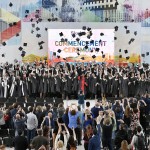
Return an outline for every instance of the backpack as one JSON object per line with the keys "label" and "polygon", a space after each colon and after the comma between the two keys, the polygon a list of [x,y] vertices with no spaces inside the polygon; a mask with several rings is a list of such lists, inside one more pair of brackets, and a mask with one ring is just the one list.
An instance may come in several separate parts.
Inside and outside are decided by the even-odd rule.
{"label": "backpack", "polygon": [[135,135],[137,136],[137,140],[135,144],[135,150],[145,150],[145,143],[144,139],[145,139],[143,135]]}

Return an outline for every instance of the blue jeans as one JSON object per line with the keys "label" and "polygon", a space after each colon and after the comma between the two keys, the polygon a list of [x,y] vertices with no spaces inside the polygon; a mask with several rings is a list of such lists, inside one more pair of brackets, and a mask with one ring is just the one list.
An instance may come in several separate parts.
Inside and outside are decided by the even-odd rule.
{"label": "blue jeans", "polygon": [[29,144],[34,137],[35,137],[36,129],[32,129],[32,130],[27,129],[27,136],[28,142]]}

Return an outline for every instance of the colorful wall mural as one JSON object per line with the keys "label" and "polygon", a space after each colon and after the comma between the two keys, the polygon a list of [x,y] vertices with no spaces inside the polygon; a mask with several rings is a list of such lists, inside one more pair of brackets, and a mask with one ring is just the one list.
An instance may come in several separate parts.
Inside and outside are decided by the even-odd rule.
{"label": "colorful wall mural", "polygon": [[[150,35],[149,31],[150,23],[150,4],[149,0],[82,0],[78,0],[74,1],[70,0],[16,0],[1,0],[0,3],[0,55],[1,61],[14,61],[14,56],[20,61],[33,61],[43,59],[47,56],[48,46],[47,40],[48,36],[47,29],[55,29],[58,24],[59,24],[58,30],[62,28],[67,29],[65,22],[67,22],[67,26],[71,29],[72,25],[75,29],[79,22],[78,28],[89,23],[88,26],[92,28],[103,28],[113,29],[117,26],[119,31],[115,31],[115,60],[118,62],[135,62],[137,63],[141,61],[146,63],[150,63],[149,55],[147,55],[150,50]],[[128,50],[128,53],[125,53],[125,50]],[[41,44],[42,40],[45,42]],[[127,28],[125,29],[125,25]],[[96,25],[92,24],[95,23]]]}

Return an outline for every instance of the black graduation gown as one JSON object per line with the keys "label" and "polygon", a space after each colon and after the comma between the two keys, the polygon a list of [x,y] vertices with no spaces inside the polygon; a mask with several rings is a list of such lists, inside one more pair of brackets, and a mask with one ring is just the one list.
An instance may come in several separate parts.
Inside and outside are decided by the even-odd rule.
{"label": "black graduation gown", "polygon": [[48,77],[46,75],[43,79],[43,93],[47,93],[48,91],[48,85],[49,81],[48,83]]}
{"label": "black graduation gown", "polygon": [[0,98],[3,98],[4,94],[4,87],[2,85],[2,80],[0,80]]}
{"label": "black graduation gown", "polygon": [[72,93],[72,78],[68,76],[67,77],[67,93],[70,94]]}
{"label": "black graduation gown", "polygon": [[43,79],[44,81],[43,76],[39,76],[39,90],[38,88],[39,93],[43,93]]}
{"label": "black graduation gown", "polygon": [[121,78],[120,90],[123,97],[128,97],[128,87],[129,79],[127,78]]}
{"label": "black graduation gown", "polygon": [[129,96],[134,97],[135,95],[136,90],[134,89],[136,89],[135,86],[136,78],[134,77],[130,77],[129,80],[130,84],[129,85]]}
{"label": "black graduation gown", "polygon": [[106,94],[107,88],[107,79],[102,79],[101,82],[101,92],[102,94]]}
{"label": "black graduation gown", "polygon": [[144,80],[139,80],[138,83],[138,89],[137,93],[140,97],[141,96],[146,93],[146,81]]}
{"label": "black graduation gown", "polygon": [[113,78],[112,81],[112,95],[114,96],[119,94],[119,78]]}
{"label": "black graduation gown", "polygon": [[33,95],[32,94],[32,85],[30,77],[28,77],[27,80],[27,86],[28,84],[27,88],[29,96]]}
{"label": "black graduation gown", "polygon": [[55,78],[53,77],[49,77],[49,81],[50,93],[55,93]]}
{"label": "black graduation gown", "polygon": [[39,84],[38,86],[39,79],[38,81],[37,77],[31,77],[32,89],[32,93],[37,93],[38,89],[38,88]]}
{"label": "black graduation gown", "polygon": [[107,94],[110,95],[112,94],[112,78],[108,78],[107,81]]}
{"label": "black graduation gown", "polygon": [[96,94],[97,92],[97,84],[96,86],[97,82],[97,78],[96,77],[92,77],[91,80],[91,92],[92,94]]}
{"label": "black graduation gown", "polygon": [[56,78],[57,83],[56,86],[56,92],[61,93],[61,86],[62,82],[61,84],[62,81],[60,77],[58,75]]}
{"label": "black graduation gown", "polygon": [[76,75],[74,78],[73,76],[72,83],[72,91],[73,93],[77,93],[78,91],[78,79]]}

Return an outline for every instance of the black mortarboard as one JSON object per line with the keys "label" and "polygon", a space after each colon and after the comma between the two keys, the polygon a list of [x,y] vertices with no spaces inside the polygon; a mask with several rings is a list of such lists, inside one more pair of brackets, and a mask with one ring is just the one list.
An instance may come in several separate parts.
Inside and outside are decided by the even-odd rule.
{"label": "black mortarboard", "polygon": [[126,34],[129,34],[130,32],[130,30],[126,30]]}
{"label": "black mortarboard", "polygon": [[63,33],[61,32],[58,34],[61,36],[63,36]]}
{"label": "black mortarboard", "polygon": [[101,51],[102,54],[105,52]]}
{"label": "black mortarboard", "polygon": [[92,37],[89,35],[86,37],[89,39]]}
{"label": "black mortarboard", "polygon": [[99,52],[100,49],[98,48],[96,48],[95,51]]}
{"label": "black mortarboard", "polygon": [[60,58],[59,54],[57,57],[58,58]]}
{"label": "black mortarboard", "polygon": [[125,53],[128,53],[128,50],[124,50]]}
{"label": "black mortarboard", "polygon": [[146,52],[146,56],[150,55],[149,54],[149,52]]}
{"label": "black mortarboard", "polygon": [[25,18],[29,17],[27,16],[29,15],[25,15]]}
{"label": "black mortarboard", "polygon": [[80,39],[81,38],[76,38],[76,42],[77,40],[79,43]]}
{"label": "black mortarboard", "polygon": [[76,36],[75,33],[72,33],[72,37],[74,38]]}
{"label": "black mortarboard", "polygon": [[61,42],[64,42],[66,40],[63,38],[61,38]]}
{"label": "black mortarboard", "polygon": [[104,33],[100,33],[100,36],[104,36]]}
{"label": "black mortarboard", "polygon": [[122,55],[119,55],[119,58],[122,58]]}
{"label": "black mortarboard", "polygon": [[58,49],[57,52],[60,53],[61,53],[61,49]]}
{"label": "black mortarboard", "polygon": [[20,46],[18,49],[21,51],[24,49]]}
{"label": "black mortarboard", "polygon": [[17,38],[19,35],[19,33],[17,33],[16,36]]}
{"label": "black mortarboard", "polygon": [[145,57],[145,54],[141,54],[142,57]]}
{"label": "black mortarboard", "polygon": [[106,23],[108,20],[108,18],[105,18]]}
{"label": "black mortarboard", "polygon": [[66,60],[66,58],[63,58],[63,60]]}
{"label": "black mortarboard", "polygon": [[87,31],[90,31],[92,29],[89,27],[88,26]]}
{"label": "black mortarboard", "polygon": [[69,40],[66,38],[63,40],[66,42]]}
{"label": "black mortarboard", "polygon": [[3,42],[2,45],[5,46],[6,44],[6,42]]}
{"label": "black mortarboard", "polygon": [[56,56],[56,52],[53,52],[53,55]]}
{"label": "black mortarboard", "polygon": [[38,27],[36,27],[36,31],[39,31],[41,29]]}
{"label": "black mortarboard", "polygon": [[41,34],[36,34],[36,37],[39,38],[41,37]]}
{"label": "black mortarboard", "polygon": [[39,18],[38,21],[41,22],[42,22],[42,18]]}
{"label": "black mortarboard", "polygon": [[121,52],[121,49],[119,49],[119,52]]}
{"label": "black mortarboard", "polygon": [[40,41],[42,42],[38,42],[38,45],[41,45],[45,43],[44,41]]}
{"label": "black mortarboard", "polygon": [[43,47],[44,46],[40,45],[40,49],[43,49]]}
{"label": "black mortarboard", "polygon": [[24,43],[23,46],[27,46],[27,43]]}
{"label": "black mortarboard", "polygon": [[94,43],[94,40],[91,40],[90,43]]}
{"label": "black mortarboard", "polygon": [[134,33],[135,37],[137,35],[137,31],[135,31]]}
{"label": "black mortarboard", "polygon": [[5,57],[5,54],[2,54],[2,57]]}
{"label": "black mortarboard", "polygon": [[129,27],[125,26],[123,27],[126,29]]}
{"label": "black mortarboard", "polygon": [[84,60],[84,57],[80,58],[83,60]]}
{"label": "black mortarboard", "polygon": [[33,29],[35,26],[34,22],[32,25]]}
{"label": "black mortarboard", "polygon": [[45,31],[49,30],[47,29],[49,28],[45,28]]}
{"label": "black mortarboard", "polygon": [[118,1],[116,1],[115,4],[115,6],[119,5]]}
{"label": "black mortarboard", "polygon": [[85,30],[86,30],[86,26],[83,26],[82,29]]}
{"label": "black mortarboard", "polygon": [[95,56],[94,54],[92,57],[93,59],[97,57]]}
{"label": "black mortarboard", "polygon": [[128,57],[130,56],[126,57],[126,60],[129,60],[130,57]]}
{"label": "black mortarboard", "polygon": [[30,21],[31,23],[33,20],[33,18],[31,18]]}
{"label": "black mortarboard", "polygon": [[14,25],[11,23],[9,23],[9,27],[12,27]]}
{"label": "black mortarboard", "polygon": [[46,20],[50,21],[48,22],[51,22],[51,19],[50,18]]}
{"label": "black mortarboard", "polygon": [[11,7],[14,5],[10,2],[9,5]]}
{"label": "black mortarboard", "polygon": [[103,41],[100,39],[99,42],[100,43]]}
{"label": "black mortarboard", "polygon": [[25,13],[29,13],[29,10],[25,10]]}
{"label": "black mortarboard", "polygon": [[34,32],[34,30],[31,30],[32,35]]}
{"label": "black mortarboard", "polygon": [[114,37],[114,40],[117,40],[117,37]]}
{"label": "black mortarboard", "polygon": [[55,8],[56,12],[58,9],[59,8]]}
{"label": "black mortarboard", "polygon": [[118,26],[116,26],[114,27],[115,31],[118,31]]}
{"label": "black mortarboard", "polygon": [[17,22],[13,22],[14,27],[16,24],[17,26]]}
{"label": "black mortarboard", "polygon": [[134,42],[135,39],[133,38],[131,38],[131,42]]}
{"label": "black mortarboard", "polygon": [[89,51],[92,53],[93,51],[94,50]]}
{"label": "black mortarboard", "polygon": [[88,46],[86,44],[85,49],[88,49]]}
{"label": "black mortarboard", "polygon": [[82,32],[79,32],[78,35],[81,36],[82,36]]}
{"label": "black mortarboard", "polygon": [[25,51],[22,51],[21,56],[24,57],[26,53]]}
{"label": "black mortarboard", "polygon": [[77,54],[80,55],[79,51]]}
{"label": "black mortarboard", "polygon": [[103,57],[101,58],[105,58],[105,54],[101,56]]}

